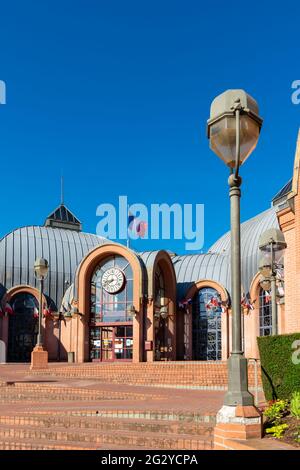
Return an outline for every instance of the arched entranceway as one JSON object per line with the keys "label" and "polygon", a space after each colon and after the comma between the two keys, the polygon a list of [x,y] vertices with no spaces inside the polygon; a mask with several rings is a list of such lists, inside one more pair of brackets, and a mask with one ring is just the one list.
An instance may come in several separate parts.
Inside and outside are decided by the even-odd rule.
{"label": "arched entranceway", "polygon": [[9,317],[8,328],[7,362],[30,362],[32,350],[36,344],[38,329],[38,302],[34,295],[27,292],[19,292],[10,299],[10,304],[12,308],[12,313]]}
{"label": "arched entranceway", "polygon": [[222,360],[221,324],[221,317],[222,313],[221,300],[218,291],[211,287],[203,287],[197,291],[193,298],[192,309],[192,360]]}
{"label": "arched entranceway", "polygon": [[113,255],[102,260],[95,269],[91,279],[90,293],[89,346],[89,359],[92,361],[131,361],[133,356],[133,314],[132,310],[133,302],[133,272],[130,264],[127,259],[119,255]]}
{"label": "arched entranceway", "polygon": [[168,360],[170,356],[169,352],[168,335],[168,308],[166,300],[165,289],[165,284],[164,275],[162,270],[158,264],[157,266],[155,276],[155,293],[154,314],[155,336],[155,360],[159,361],[163,361]]}

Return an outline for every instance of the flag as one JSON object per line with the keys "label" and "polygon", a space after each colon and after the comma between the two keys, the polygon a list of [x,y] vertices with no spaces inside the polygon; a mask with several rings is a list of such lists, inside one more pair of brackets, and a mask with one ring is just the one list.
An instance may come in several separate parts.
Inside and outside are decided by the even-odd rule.
{"label": "flag", "polygon": [[265,292],[265,303],[270,303],[271,299],[271,295],[270,292],[266,291]]}
{"label": "flag", "polygon": [[130,225],[134,222],[135,218],[135,216],[129,212],[128,217],[128,227],[130,227]]}
{"label": "flag", "polygon": [[179,302],[179,307],[181,308],[185,308],[192,303],[192,299],[190,298],[188,299],[184,299],[180,301]]}
{"label": "flag", "polygon": [[34,307],[33,313],[33,317],[36,318],[40,317],[39,316],[39,312],[37,308],[38,307]]}
{"label": "flag", "polygon": [[250,310],[254,310],[254,306],[253,304],[247,296],[243,293],[241,301],[241,306],[245,309],[249,311]]}
{"label": "flag", "polygon": [[136,234],[141,238],[144,238],[146,234],[147,230],[147,223],[144,221],[140,220],[135,216],[129,212],[128,217],[128,229],[130,230]]}
{"label": "flag", "polygon": [[206,310],[214,310],[214,311],[218,309],[219,308],[221,308],[222,312],[224,313],[226,310],[223,305],[222,301],[219,298],[212,296],[209,301],[205,306]]}
{"label": "flag", "polygon": [[5,308],[5,314],[8,315],[13,315],[14,313],[14,312],[10,304],[8,303],[6,303]]}
{"label": "flag", "polygon": [[52,315],[52,311],[50,307],[46,307],[45,309],[44,307],[44,317],[51,317]]}

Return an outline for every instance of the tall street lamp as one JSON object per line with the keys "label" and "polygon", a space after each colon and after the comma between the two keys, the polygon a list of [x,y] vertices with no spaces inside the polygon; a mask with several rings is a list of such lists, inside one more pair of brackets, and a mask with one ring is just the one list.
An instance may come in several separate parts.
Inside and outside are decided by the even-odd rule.
{"label": "tall street lamp", "polygon": [[43,346],[42,333],[42,323],[43,301],[43,292],[44,280],[46,279],[48,272],[49,267],[48,266],[48,262],[46,259],[42,258],[38,258],[35,260],[34,267],[34,271],[36,279],[40,282],[39,303],[39,316],[38,329],[37,346]]}
{"label": "tall street lamp", "polygon": [[259,269],[264,278],[270,280],[272,309],[271,308],[272,316],[272,335],[278,335],[278,317],[276,297],[276,289],[277,269],[283,266],[283,254],[287,246],[284,235],[279,229],[274,228],[270,228],[261,235],[259,239],[259,248],[261,252],[261,256],[259,264]]}
{"label": "tall street lamp", "polygon": [[49,268],[47,259],[41,258],[36,258],[34,265],[34,272],[36,279],[40,282],[39,301],[39,308],[38,331],[37,343],[31,354],[31,369],[38,369],[47,367],[48,363],[48,353],[43,349],[42,326],[43,300],[43,291],[44,281],[47,277]]}
{"label": "tall street lamp", "polygon": [[211,104],[210,115],[207,128],[210,147],[225,163],[230,169],[229,183],[231,230],[231,280],[232,290],[231,294],[232,306],[232,350],[228,362],[228,390],[225,396],[224,404],[228,406],[246,405],[254,405],[253,396],[249,393],[248,388],[247,361],[242,350],[241,311],[241,265],[240,242],[240,201],[241,193],[240,188],[242,181],[239,175],[239,169],[257,145],[262,123],[256,101],[244,91],[239,90],[228,90],[215,98]]}

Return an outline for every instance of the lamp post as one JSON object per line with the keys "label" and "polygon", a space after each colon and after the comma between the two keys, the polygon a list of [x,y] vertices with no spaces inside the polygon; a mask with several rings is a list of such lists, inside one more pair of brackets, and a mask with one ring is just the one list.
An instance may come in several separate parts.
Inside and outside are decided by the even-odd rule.
{"label": "lamp post", "polygon": [[39,309],[38,332],[37,343],[31,354],[31,364],[30,369],[39,369],[48,367],[48,352],[44,350],[43,346],[42,329],[42,323],[43,301],[43,285],[48,273],[48,261],[43,258],[36,258],[34,265],[34,272],[36,279],[40,282],[39,299]]}
{"label": "lamp post", "polygon": [[36,279],[40,282],[39,301],[39,318],[38,329],[37,346],[43,347],[42,332],[42,322],[43,300],[43,290],[44,280],[46,279],[48,272],[49,267],[48,266],[48,262],[46,259],[42,258],[38,258],[35,260],[34,267],[34,271]]}
{"label": "lamp post", "polygon": [[257,144],[262,124],[262,120],[259,116],[258,106],[255,100],[242,90],[228,90],[215,98],[211,105],[210,114],[207,130],[211,148],[226,164],[230,169],[229,183],[231,230],[231,267],[232,331],[232,350],[228,362],[228,390],[225,396],[224,404],[228,406],[244,405],[245,406],[254,405],[253,397],[248,390],[247,361],[242,350],[241,311],[241,265],[240,242],[240,201],[241,193],[240,188],[242,181],[239,175],[239,168],[255,148]]}
{"label": "lamp post", "polygon": [[261,252],[261,256],[259,264],[259,269],[264,278],[270,280],[272,313],[272,335],[278,335],[278,317],[276,297],[276,287],[277,271],[278,267],[283,266],[282,262],[284,251],[287,246],[283,233],[278,229],[274,228],[270,228],[261,235],[259,241],[259,248]]}

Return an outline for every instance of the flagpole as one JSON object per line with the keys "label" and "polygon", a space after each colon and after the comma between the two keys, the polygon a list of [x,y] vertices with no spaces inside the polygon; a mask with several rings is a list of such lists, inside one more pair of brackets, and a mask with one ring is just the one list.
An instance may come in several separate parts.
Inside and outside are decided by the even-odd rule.
{"label": "flagpole", "polygon": [[128,230],[129,224],[128,225],[129,215],[129,203],[127,206],[127,236],[126,245],[129,250],[130,248],[129,232]]}

